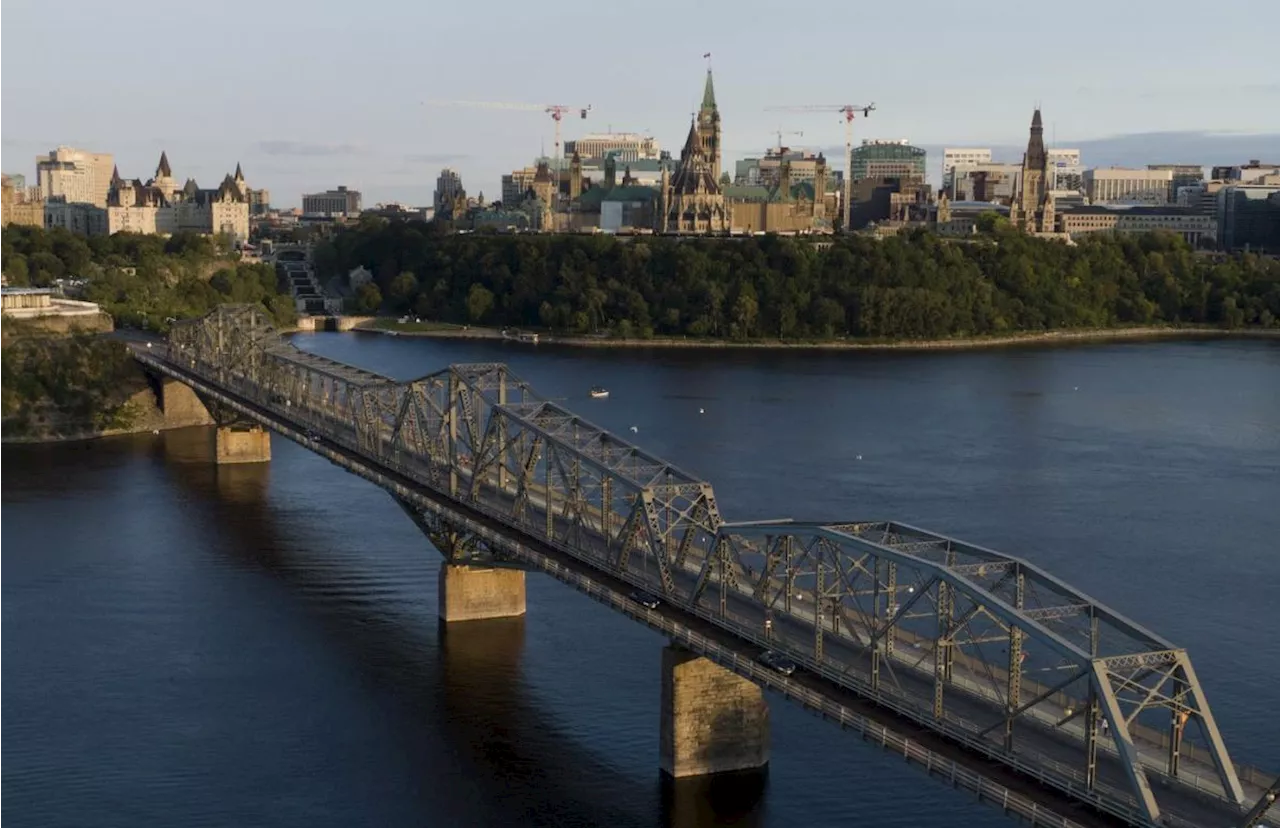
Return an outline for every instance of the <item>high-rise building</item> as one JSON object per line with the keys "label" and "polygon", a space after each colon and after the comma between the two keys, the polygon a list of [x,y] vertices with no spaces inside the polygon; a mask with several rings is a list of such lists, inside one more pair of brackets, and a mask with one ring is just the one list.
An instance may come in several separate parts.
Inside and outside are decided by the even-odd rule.
{"label": "high-rise building", "polygon": [[340,186],[335,190],[330,190],[322,193],[304,194],[302,198],[302,209],[304,214],[313,215],[344,216],[355,216],[361,212],[362,198],[360,191],[349,189],[345,186]]}
{"label": "high-rise building", "polygon": [[456,201],[460,198],[465,199],[466,193],[459,175],[450,168],[443,168],[437,179],[433,200],[436,217],[451,212]]}
{"label": "high-rise building", "polygon": [[864,139],[861,146],[852,149],[851,170],[853,180],[895,178],[924,178],[926,174],[926,150],[910,145],[906,139],[894,140],[876,140]]}
{"label": "high-rise building", "polygon": [[44,200],[60,199],[68,203],[86,203],[105,208],[114,166],[113,155],[106,153],[94,153],[63,146],[52,151],[46,156],[39,156],[36,160],[38,185]]}

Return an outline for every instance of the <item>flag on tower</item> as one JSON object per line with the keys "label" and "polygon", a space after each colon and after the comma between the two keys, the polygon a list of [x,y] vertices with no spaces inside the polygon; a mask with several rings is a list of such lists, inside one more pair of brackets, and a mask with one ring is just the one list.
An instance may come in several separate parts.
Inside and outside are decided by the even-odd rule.
{"label": "flag on tower", "polygon": [[710,52],[703,54],[703,58],[706,59],[711,57],[711,53]]}

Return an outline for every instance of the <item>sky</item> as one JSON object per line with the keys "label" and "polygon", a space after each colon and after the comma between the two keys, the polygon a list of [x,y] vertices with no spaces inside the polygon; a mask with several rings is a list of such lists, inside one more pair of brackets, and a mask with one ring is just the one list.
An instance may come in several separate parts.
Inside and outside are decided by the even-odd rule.
{"label": "sky", "polygon": [[305,0],[222,0],[216,3],[78,0],[4,0],[0,25],[1,168],[34,179],[35,157],[61,144],[115,155],[122,176],[149,178],[165,149],[177,178],[212,187],[240,162],[250,186],[270,188],[273,206],[297,206],[303,193],[345,185],[363,191],[365,206],[391,201],[427,205],[442,166],[458,170],[469,193],[500,197],[500,175],[554,149],[552,121],[543,112],[439,107],[431,101],[458,100],[593,106],[588,120],[566,119],[565,139],[589,131],[647,131],[677,155],[702,92],[709,51],[723,127],[726,164],[775,144],[777,129],[805,132],[786,143],[821,148],[842,167],[844,130],[839,115],[764,111],[768,106],[877,104],[869,119],[855,121],[855,138],[905,138],[930,150],[930,173],[939,174],[941,146],[1008,146],[1007,160],[1019,160],[1033,108],[1042,105],[1047,140],[1086,149],[1085,165],[1155,162],[1216,164],[1280,155],[1280,63],[1273,38],[1280,29],[1280,3],[1275,0],[1086,0],[1033,3],[1022,0],[909,0],[800,5],[753,0],[574,3]]}

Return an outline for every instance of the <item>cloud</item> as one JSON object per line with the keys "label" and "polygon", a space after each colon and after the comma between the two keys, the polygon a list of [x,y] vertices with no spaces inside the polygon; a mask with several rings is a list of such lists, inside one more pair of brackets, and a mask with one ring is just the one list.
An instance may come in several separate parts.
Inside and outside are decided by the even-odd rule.
{"label": "cloud", "polygon": [[413,164],[443,164],[454,163],[471,159],[472,155],[463,153],[419,153],[404,156],[404,160],[408,163]]}
{"label": "cloud", "polygon": [[336,156],[361,154],[362,150],[357,146],[350,144],[325,144],[297,141],[275,140],[273,141],[260,141],[255,144],[256,149],[267,155],[274,156]]}

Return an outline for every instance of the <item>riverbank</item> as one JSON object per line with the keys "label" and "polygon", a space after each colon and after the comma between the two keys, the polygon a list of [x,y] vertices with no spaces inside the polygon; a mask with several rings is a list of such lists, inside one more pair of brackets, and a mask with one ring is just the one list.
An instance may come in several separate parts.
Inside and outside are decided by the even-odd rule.
{"label": "riverbank", "polygon": [[206,414],[197,421],[177,423],[161,410],[155,389],[120,337],[79,335],[70,337],[42,337],[18,339],[5,344],[2,381],[3,411],[0,440],[7,444],[68,442],[160,430],[170,427],[211,422]]}
{"label": "riverbank", "polygon": [[[717,339],[673,338],[640,339],[586,336],[563,336],[539,332],[537,343],[593,348],[703,348],[781,350],[905,350],[910,351],[959,350],[1070,343],[1167,339],[1248,338],[1280,338],[1280,328],[1225,329],[1209,326],[1141,326],[1124,328],[1074,329],[1016,333],[990,336],[927,340],[858,340],[798,341],[768,340],[738,341]],[[352,329],[359,332],[399,336],[518,341],[513,332],[497,329],[436,323],[378,324],[384,320],[367,320]]]}

